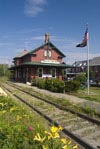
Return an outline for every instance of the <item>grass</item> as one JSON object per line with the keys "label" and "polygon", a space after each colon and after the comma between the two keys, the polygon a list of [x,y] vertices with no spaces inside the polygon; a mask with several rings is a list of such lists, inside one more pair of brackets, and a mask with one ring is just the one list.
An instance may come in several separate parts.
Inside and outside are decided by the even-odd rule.
{"label": "grass", "polygon": [[[46,125],[44,123],[44,126],[41,124],[45,122],[40,118],[40,117],[35,114],[29,109],[24,106],[20,103],[21,104],[16,103],[16,101],[13,101],[11,98],[7,97],[0,97],[0,148],[5,149],[26,148],[31,148],[33,144],[33,137],[37,131],[37,129],[39,133],[43,131],[44,131]],[[31,128],[33,131],[33,133],[30,132]]]}
{"label": "grass", "polygon": [[71,93],[74,95],[80,98],[83,98],[87,100],[98,102],[100,102],[100,88],[98,87],[90,87],[90,93],[88,96],[87,89],[86,87],[84,90],[80,90],[76,93]]}
{"label": "grass", "polygon": [[38,114],[34,113],[26,106],[24,104],[9,97],[4,97],[0,96],[0,148],[5,149],[23,149],[21,148],[28,149],[66,149],[64,148],[70,149],[74,149],[78,148],[78,146],[73,144],[70,139],[60,138],[59,133],[62,129],[63,128],[59,127],[52,126],[50,129],[46,121],[39,116]]}

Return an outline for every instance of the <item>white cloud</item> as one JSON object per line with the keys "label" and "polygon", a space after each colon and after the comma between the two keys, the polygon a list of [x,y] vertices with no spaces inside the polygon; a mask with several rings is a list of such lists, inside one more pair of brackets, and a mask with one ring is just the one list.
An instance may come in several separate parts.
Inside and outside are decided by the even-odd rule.
{"label": "white cloud", "polygon": [[44,11],[44,7],[43,9],[44,6],[47,2],[47,0],[25,0],[25,14],[27,14],[29,16],[33,17],[37,15],[39,13]]}

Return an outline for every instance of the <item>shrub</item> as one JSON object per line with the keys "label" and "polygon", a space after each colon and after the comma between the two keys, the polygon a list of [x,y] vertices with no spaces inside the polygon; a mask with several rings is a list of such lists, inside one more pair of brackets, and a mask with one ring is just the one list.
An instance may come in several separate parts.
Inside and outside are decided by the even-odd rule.
{"label": "shrub", "polygon": [[39,79],[37,79],[37,87],[42,88],[40,89],[45,89],[45,80],[41,78]]}
{"label": "shrub", "polygon": [[34,79],[32,81],[32,85],[35,86],[40,87],[38,88],[49,90],[49,91],[63,93],[65,89],[65,85],[64,81],[59,80],[54,78],[52,79],[47,79],[45,80],[41,78],[42,79],[36,79],[38,80]]}
{"label": "shrub", "polygon": [[51,92],[53,83],[52,81],[54,80],[50,79],[46,79],[45,82],[45,89],[50,90]]}
{"label": "shrub", "polygon": [[64,92],[65,86],[64,82],[57,79],[49,79],[51,80],[46,80],[45,83],[45,89],[55,92],[63,93]]}
{"label": "shrub", "polygon": [[72,92],[77,91],[80,87],[80,82],[75,80],[73,80],[65,82],[65,92]]}
{"label": "shrub", "polygon": [[63,93],[65,89],[65,85],[64,82],[57,79],[53,79],[52,88],[52,90],[50,91],[56,92]]}
{"label": "shrub", "polygon": [[81,74],[77,74],[75,78],[73,79],[80,82],[81,83],[88,81],[87,80],[86,75],[83,73],[79,73]]}

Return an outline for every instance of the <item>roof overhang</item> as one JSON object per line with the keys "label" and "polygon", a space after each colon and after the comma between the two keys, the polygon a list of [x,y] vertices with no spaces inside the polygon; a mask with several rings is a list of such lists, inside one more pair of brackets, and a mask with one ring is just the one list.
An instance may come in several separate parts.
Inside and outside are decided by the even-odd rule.
{"label": "roof overhang", "polygon": [[48,63],[34,62],[26,62],[20,65],[14,66],[13,66],[9,69],[13,69],[25,66],[39,66],[48,67],[46,66],[51,67],[64,68],[72,68],[73,66],[65,64],[66,63],[55,64],[57,63]]}

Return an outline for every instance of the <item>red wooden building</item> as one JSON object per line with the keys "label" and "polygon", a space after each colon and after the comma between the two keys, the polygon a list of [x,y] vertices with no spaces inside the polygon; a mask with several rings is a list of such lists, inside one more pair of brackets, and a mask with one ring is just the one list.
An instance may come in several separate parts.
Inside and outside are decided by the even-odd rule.
{"label": "red wooden building", "polygon": [[70,67],[70,66],[62,62],[62,61],[65,56],[58,48],[49,41],[49,34],[45,34],[45,43],[39,47],[35,49],[30,52],[29,53],[26,49],[13,59],[14,64],[10,69],[12,73],[13,78],[15,81],[26,82],[31,82],[32,79],[41,78],[59,78],[57,79],[62,80],[62,73],[65,69]]}

